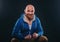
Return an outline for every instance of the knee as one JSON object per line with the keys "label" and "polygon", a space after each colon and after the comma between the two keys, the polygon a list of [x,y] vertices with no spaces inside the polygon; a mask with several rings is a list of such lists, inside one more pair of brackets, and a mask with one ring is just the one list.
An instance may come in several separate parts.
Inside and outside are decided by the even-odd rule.
{"label": "knee", "polygon": [[39,39],[40,42],[48,42],[48,38],[45,36],[41,36]]}
{"label": "knee", "polygon": [[11,41],[12,42],[18,42],[20,41],[16,38],[12,38]]}

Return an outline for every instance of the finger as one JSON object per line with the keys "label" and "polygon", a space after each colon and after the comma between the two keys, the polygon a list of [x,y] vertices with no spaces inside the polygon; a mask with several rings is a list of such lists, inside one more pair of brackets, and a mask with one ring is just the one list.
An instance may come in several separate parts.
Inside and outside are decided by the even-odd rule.
{"label": "finger", "polygon": [[31,34],[30,37],[31,39]]}

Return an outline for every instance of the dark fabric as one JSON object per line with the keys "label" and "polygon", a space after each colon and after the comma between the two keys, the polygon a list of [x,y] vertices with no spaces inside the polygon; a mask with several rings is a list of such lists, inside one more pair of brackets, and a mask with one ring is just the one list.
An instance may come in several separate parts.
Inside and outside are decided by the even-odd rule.
{"label": "dark fabric", "polygon": [[42,36],[40,37],[36,38],[38,39],[33,39],[33,38],[30,40],[19,40],[17,39],[11,41],[13,42],[48,42],[48,38],[46,36]]}

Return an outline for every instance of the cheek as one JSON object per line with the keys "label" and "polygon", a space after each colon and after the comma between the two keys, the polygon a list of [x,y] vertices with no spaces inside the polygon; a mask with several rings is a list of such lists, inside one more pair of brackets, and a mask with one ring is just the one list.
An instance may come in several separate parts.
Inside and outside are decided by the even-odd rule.
{"label": "cheek", "polygon": [[29,12],[25,12],[25,14],[29,14]]}
{"label": "cheek", "polygon": [[34,14],[34,13],[35,12],[31,13]]}

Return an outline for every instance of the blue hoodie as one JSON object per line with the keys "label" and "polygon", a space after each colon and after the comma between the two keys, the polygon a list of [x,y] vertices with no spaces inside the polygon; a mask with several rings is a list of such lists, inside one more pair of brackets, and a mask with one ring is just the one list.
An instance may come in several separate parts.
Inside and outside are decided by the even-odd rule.
{"label": "blue hoodie", "polygon": [[23,40],[26,35],[30,34],[32,37],[32,34],[36,32],[37,34],[38,32],[38,36],[42,36],[43,34],[43,30],[41,24],[41,23],[38,17],[35,16],[35,19],[32,23],[31,31],[29,28],[28,22],[27,24],[24,20],[24,15],[22,15],[17,21],[13,29],[12,33],[12,37],[16,37]]}

